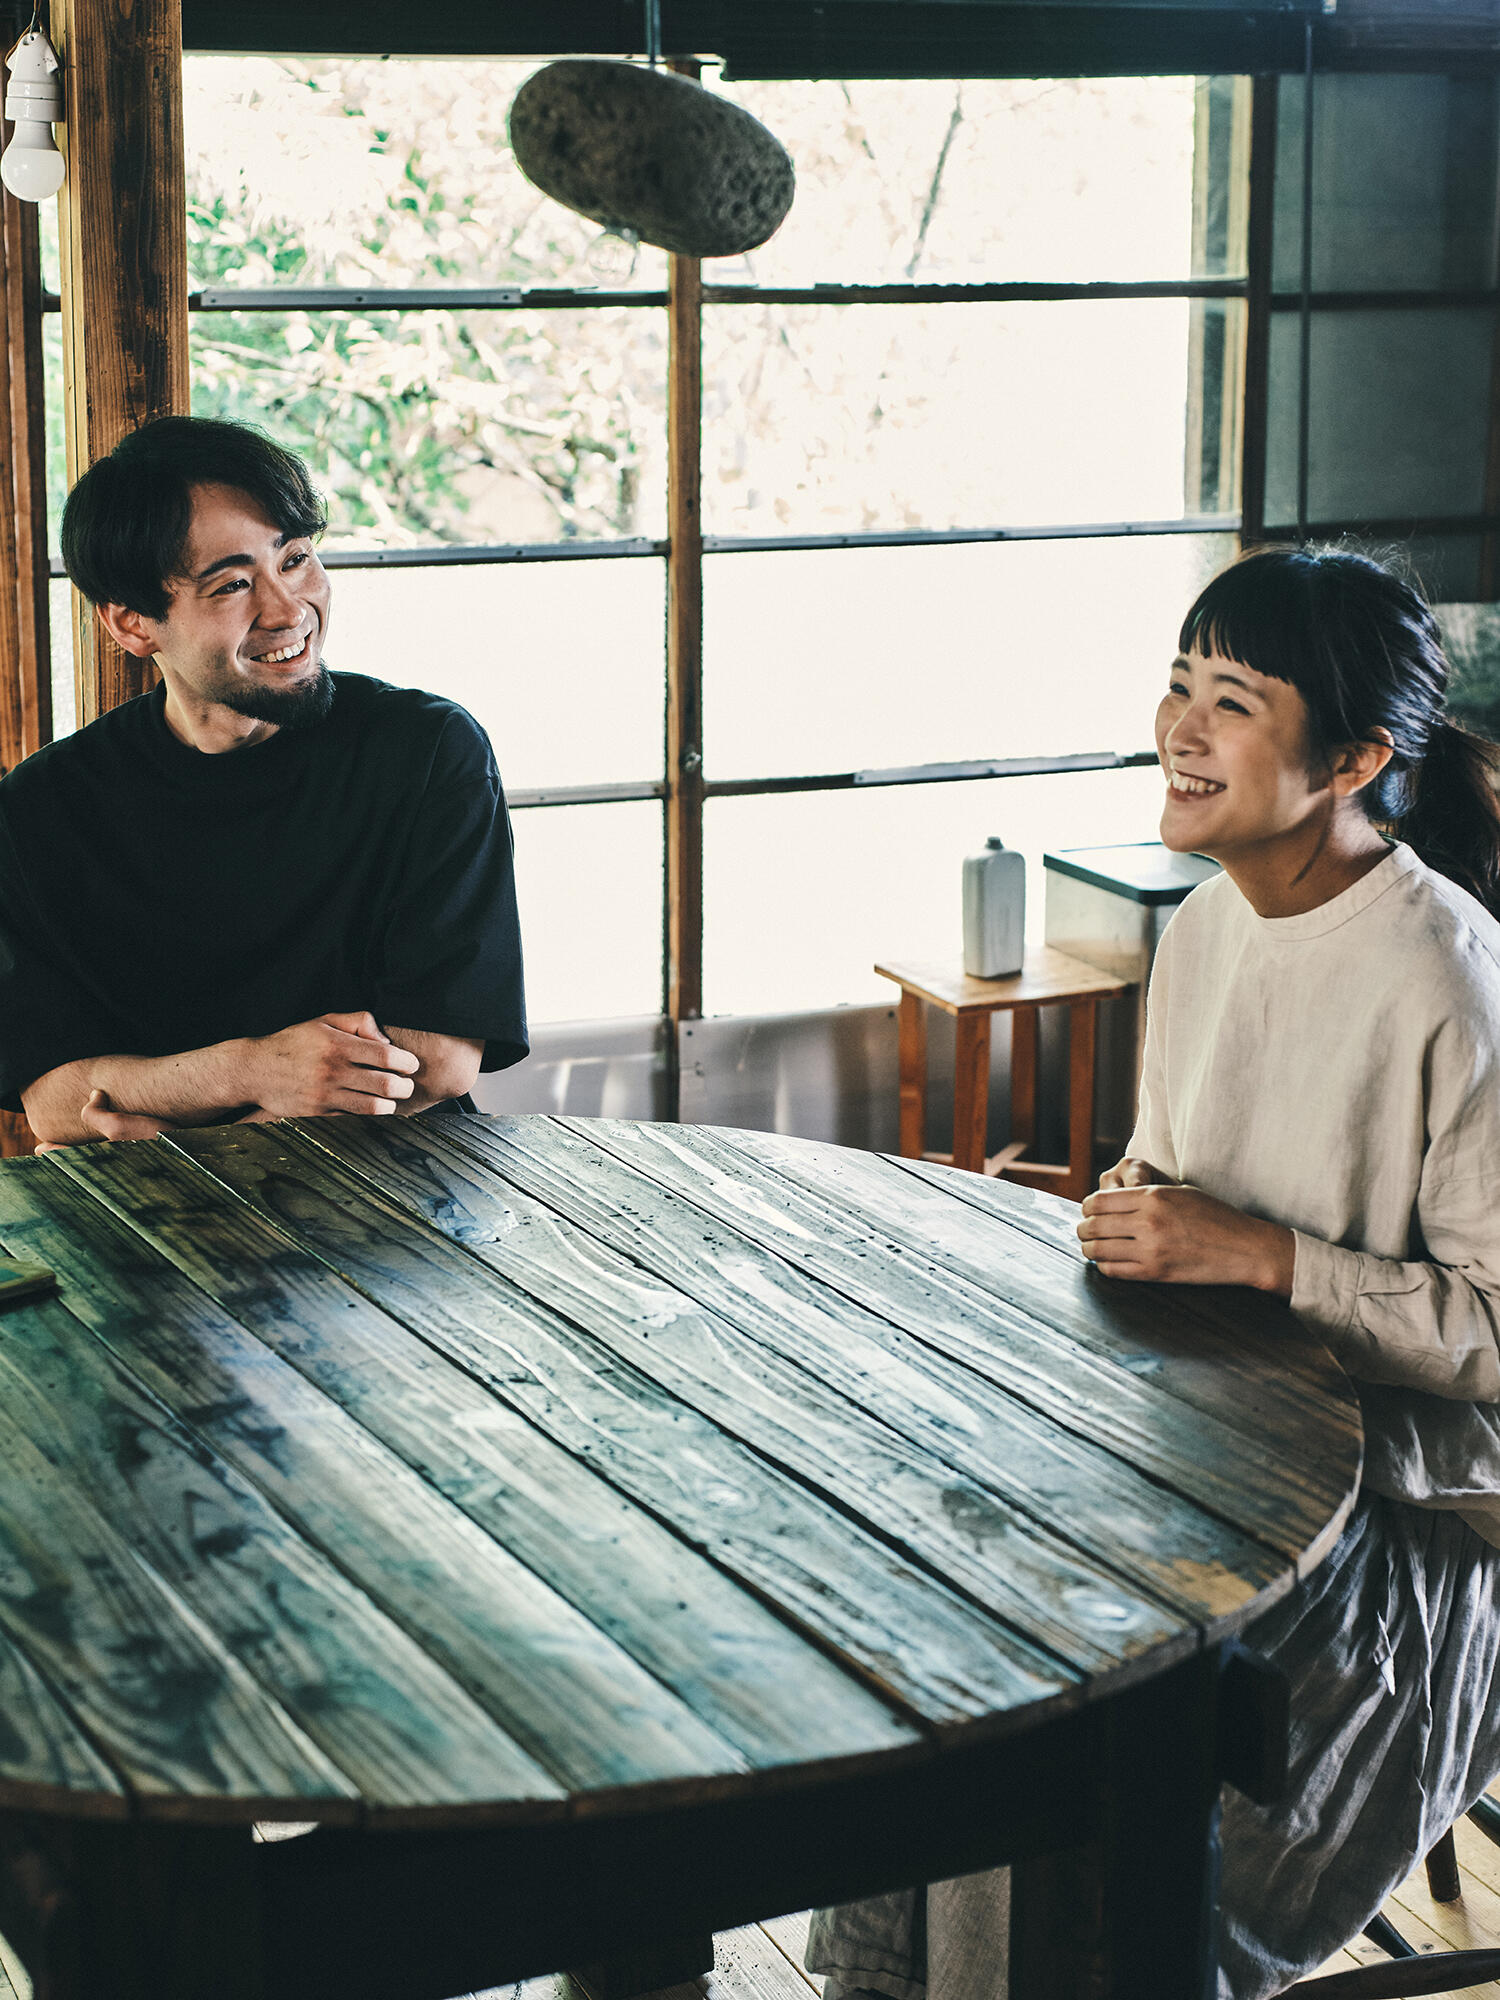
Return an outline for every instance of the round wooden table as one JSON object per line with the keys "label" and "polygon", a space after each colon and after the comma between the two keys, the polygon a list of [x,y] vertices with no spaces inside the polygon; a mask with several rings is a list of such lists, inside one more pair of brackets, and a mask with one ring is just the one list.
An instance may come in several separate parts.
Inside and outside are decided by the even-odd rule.
{"label": "round wooden table", "polygon": [[[1209,1962],[1213,1843],[1220,1777],[1271,1792],[1280,1748],[1275,1692],[1232,1637],[1323,1557],[1351,1509],[1362,1451],[1356,1401],[1340,1370],[1283,1309],[1248,1293],[1110,1284],[1082,1264],[1067,1203],[970,1174],[760,1134],[623,1122],[441,1116],[224,1128],[147,1143],[82,1147],[0,1166],[0,1244],[55,1271],[59,1289],[0,1312],[0,1928],[52,2000],[429,2000],[584,1961],[598,1990],[639,1990],[681,1975],[677,1945],[754,1918],[1009,1861],[1016,1865],[1015,2000],[1082,1991],[1201,2000]],[[305,1839],[254,1841],[253,1822],[317,1822]]]}

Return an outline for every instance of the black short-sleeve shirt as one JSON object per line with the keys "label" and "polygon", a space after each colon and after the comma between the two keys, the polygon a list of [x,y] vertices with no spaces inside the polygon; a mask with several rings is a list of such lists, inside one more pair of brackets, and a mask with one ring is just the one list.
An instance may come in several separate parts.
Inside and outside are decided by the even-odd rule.
{"label": "black short-sleeve shirt", "polygon": [[181,742],[165,723],[163,688],[111,711],[75,735],[37,752],[0,782],[0,1106],[20,1109],[19,1090],[69,1060],[107,1054],[155,1056],[264,1033],[333,1011],[367,1009],[383,1024],[485,1040],[484,1069],[504,1068],[527,1054],[520,943],[507,809],[487,735],[463,709],[435,695],[336,673],[333,705],[324,721],[243,750],[208,756]]}

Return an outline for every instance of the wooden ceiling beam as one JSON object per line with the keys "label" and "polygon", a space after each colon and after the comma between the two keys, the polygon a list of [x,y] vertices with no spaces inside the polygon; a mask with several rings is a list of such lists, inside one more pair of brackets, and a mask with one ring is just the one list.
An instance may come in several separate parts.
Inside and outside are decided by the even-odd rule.
{"label": "wooden ceiling beam", "polygon": [[[60,200],[61,288],[68,482],[152,418],[189,410],[185,179],[182,116],[180,0],[51,0],[50,25],[65,71],[67,180]],[[154,683],[154,669],[119,649],[74,593],[74,637],[80,725]]]}
{"label": "wooden ceiling beam", "polygon": [[[1244,5],[1242,0],[1198,0],[1196,5],[1160,5],[1154,0],[661,0],[663,46],[670,52],[718,58],[738,77],[998,77],[1301,72],[1303,60],[1302,14],[1308,3]],[[339,55],[478,56],[642,55],[643,0],[428,0],[418,9],[404,0],[182,0],[184,39],[189,50]],[[1500,68],[1500,0],[1341,0],[1336,12],[1315,17],[1315,62],[1319,69]]]}

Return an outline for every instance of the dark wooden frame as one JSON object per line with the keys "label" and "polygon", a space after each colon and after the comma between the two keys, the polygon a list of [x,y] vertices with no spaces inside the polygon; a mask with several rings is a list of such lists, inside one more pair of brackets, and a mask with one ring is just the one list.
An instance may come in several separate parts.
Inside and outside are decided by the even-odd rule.
{"label": "dark wooden frame", "polygon": [[[181,0],[51,0],[50,27],[64,67],[68,177],[59,201],[66,431],[69,483],[132,431],[156,416],[186,413],[189,407],[185,169],[182,132]],[[155,683],[155,668],[122,652],[74,592],[74,655],[80,725]]]}
{"label": "dark wooden frame", "polygon": [[429,2000],[589,1959],[609,1961],[660,1943],[662,1935],[699,1935],[781,1911],[1013,1862],[1018,1874],[1011,1979],[1015,2000],[1139,2000],[1209,2000],[1219,1784],[1225,1779],[1270,1796],[1284,1748],[1284,1721],[1233,1641],[1198,1652],[1163,1674],[980,1745],[882,1758],[880,1769],[764,1796],[706,1800],[699,1806],[467,1831],[381,1834],[328,1828],[296,1841],[254,1845],[248,1829],[156,1821],[88,1822],[0,1812],[0,1924],[50,2000],[203,2000]]}
{"label": "dark wooden frame", "polygon": [[[0,521],[0,774],[52,739],[51,643],[43,421],[42,292],[37,208],[5,192],[0,197]],[[34,1142],[24,1118],[0,1112],[0,1158],[31,1152]]]}
{"label": "dark wooden frame", "polygon": [[[674,254],[669,263],[667,657],[665,736],[664,1007],[674,1047],[677,1025],[702,1016],[703,862],[703,634],[701,472],[702,392],[702,272],[700,260]],[[670,65],[677,73],[697,79],[701,69],[697,62],[679,61]],[[672,1095],[676,1096],[674,1061]]]}

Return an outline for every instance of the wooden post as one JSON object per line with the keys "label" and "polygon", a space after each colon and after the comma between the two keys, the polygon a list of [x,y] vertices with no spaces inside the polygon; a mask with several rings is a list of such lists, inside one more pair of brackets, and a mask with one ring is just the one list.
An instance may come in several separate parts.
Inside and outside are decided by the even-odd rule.
{"label": "wooden post", "polygon": [[[700,260],[674,254],[669,263],[667,680],[666,731],[665,1001],[672,1039],[673,1117],[677,1116],[675,1047],[679,1024],[702,1016],[703,851],[701,411],[702,281]],[[697,79],[701,65],[684,59],[670,65],[676,73]]]}
{"label": "wooden post", "polygon": [[[51,0],[51,31],[65,70],[67,180],[60,198],[61,284],[68,482],[148,420],[189,410],[185,175],[183,146],[180,0]],[[155,669],[118,649],[74,593],[74,651],[80,725],[154,684]]]}
{"label": "wooden post", "polygon": [[47,536],[42,391],[42,298],[37,207],[6,193],[0,203],[0,316],[4,331],[4,351],[0,366],[0,500],[0,686],[0,766],[6,771],[52,738]]}
{"label": "wooden post", "polygon": [[1247,242],[1248,297],[1245,336],[1244,409],[1241,442],[1241,549],[1253,546],[1264,540],[1265,525],[1273,241],[1278,97],[1278,78],[1274,75],[1255,76],[1252,95]]}
{"label": "wooden post", "polygon": [[[0,198],[0,775],[52,738],[48,555],[45,495],[41,276],[38,208],[5,192]],[[30,1153],[35,1143],[23,1117],[0,1113],[0,1158]]]}

